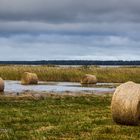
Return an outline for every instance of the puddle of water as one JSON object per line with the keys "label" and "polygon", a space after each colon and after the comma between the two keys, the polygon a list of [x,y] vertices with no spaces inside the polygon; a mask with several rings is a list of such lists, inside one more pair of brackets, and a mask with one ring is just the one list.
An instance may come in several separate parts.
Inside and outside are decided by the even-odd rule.
{"label": "puddle of water", "polygon": [[21,86],[20,81],[5,81],[5,92],[20,92],[18,93],[26,91],[45,92],[94,92],[92,91],[97,92],[110,92],[115,90],[115,88],[101,87],[99,86],[102,85],[114,85],[111,83],[98,83],[96,88],[95,84],[94,87],[85,87],[81,86],[81,84],[80,83],[68,82],[39,82],[39,84],[37,85],[22,85]]}

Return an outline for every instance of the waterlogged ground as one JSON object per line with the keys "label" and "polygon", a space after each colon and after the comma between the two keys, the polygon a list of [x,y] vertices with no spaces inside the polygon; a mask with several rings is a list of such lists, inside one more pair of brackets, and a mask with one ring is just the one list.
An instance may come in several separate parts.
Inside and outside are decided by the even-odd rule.
{"label": "waterlogged ground", "polygon": [[115,90],[115,84],[113,83],[99,83],[95,85],[85,86],[84,84],[83,87],[80,83],[70,82],[39,82],[39,84],[37,85],[22,85],[21,86],[20,81],[5,81],[5,92],[20,92],[18,93],[26,91],[45,92],[54,92],[58,93],[67,92],[86,92],[95,93],[100,92],[98,93],[105,92],[111,92]]}

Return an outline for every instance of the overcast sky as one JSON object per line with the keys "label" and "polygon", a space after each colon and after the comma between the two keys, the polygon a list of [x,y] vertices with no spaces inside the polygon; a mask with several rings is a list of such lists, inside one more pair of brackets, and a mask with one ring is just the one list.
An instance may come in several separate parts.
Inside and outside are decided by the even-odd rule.
{"label": "overcast sky", "polygon": [[0,60],[54,60],[59,59],[97,60],[140,60],[140,0],[0,0]]}

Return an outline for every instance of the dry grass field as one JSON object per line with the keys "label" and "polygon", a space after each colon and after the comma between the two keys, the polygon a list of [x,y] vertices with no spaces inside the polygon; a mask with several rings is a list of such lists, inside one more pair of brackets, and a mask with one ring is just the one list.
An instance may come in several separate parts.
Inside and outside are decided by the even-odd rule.
{"label": "dry grass field", "polygon": [[9,65],[5,66],[0,66],[0,75],[3,79],[8,80],[20,80],[23,73],[24,72],[35,72],[38,76],[40,81],[59,81],[78,82],[80,81],[82,76],[85,74],[93,74],[97,76],[98,80],[98,82],[107,82],[122,83],[130,80],[135,82],[140,83],[140,67],[97,67],[93,66],[87,67],[82,66],[80,67],[59,67],[41,66],[18,66]]}

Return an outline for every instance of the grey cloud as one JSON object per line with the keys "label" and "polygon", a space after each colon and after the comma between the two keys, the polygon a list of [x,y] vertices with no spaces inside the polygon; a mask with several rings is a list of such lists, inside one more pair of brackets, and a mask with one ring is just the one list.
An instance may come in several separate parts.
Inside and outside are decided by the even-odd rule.
{"label": "grey cloud", "polygon": [[122,35],[138,37],[138,34],[137,36],[135,35],[139,33],[140,25],[140,24],[134,23],[124,23],[120,24],[116,23],[94,23],[71,23],[57,24],[53,24],[41,22],[34,22],[24,21],[16,22],[18,21],[13,22],[11,21],[9,22],[0,22],[0,34],[5,33],[26,33],[33,34],[31,33],[43,34],[41,33],[50,34],[70,34],[91,35],[95,34],[102,35]]}
{"label": "grey cloud", "polygon": [[74,21],[81,22],[94,22],[101,21],[99,22],[118,21],[124,21],[122,22],[131,21],[139,21],[140,19],[139,14],[140,10],[139,5],[140,7],[140,1],[138,0],[103,0],[105,1],[99,0],[75,0],[77,1],[71,0],[23,0],[0,0],[0,19],[3,20],[14,20],[12,21],[19,20],[17,21],[30,20],[39,21],[39,20],[47,22],[76,22]]}
{"label": "grey cloud", "polygon": [[140,59],[139,53],[140,51],[140,32],[139,34],[140,26],[140,15],[139,17],[140,9],[140,0],[72,0],[0,0],[0,49],[1,47],[0,56],[0,60],[29,60],[52,59],[104,59],[109,60],[113,59],[121,60],[119,59],[127,60],[125,59],[131,60]]}
{"label": "grey cloud", "polygon": [[32,34],[36,33],[39,34],[43,33],[52,34],[75,34],[90,35],[97,34],[104,35],[108,34],[113,35],[122,35],[131,36],[137,39],[137,35],[140,28],[140,23],[139,25],[140,18],[139,14],[140,10],[139,5],[140,7],[140,0],[103,0],[105,1],[99,0],[75,0],[77,1],[71,0],[14,0],[0,0],[0,34],[7,33],[27,33]]}
{"label": "grey cloud", "polygon": [[[19,36],[12,36],[7,38],[3,37],[0,38],[1,49],[0,56],[0,60],[34,60],[55,59],[85,59],[87,60],[92,59],[105,60],[103,59],[110,60],[118,60],[122,59],[125,60],[134,60],[139,59],[140,43],[140,41],[136,41],[132,40],[129,38],[125,38],[113,36],[104,37],[96,36],[89,36],[85,37],[81,36],[67,36],[53,35],[51,36],[47,35],[33,36],[25,35],[21,35]],[[131,46],[135,46],[135,49],[131,47]],[[113,45],[113,50],[112,48]]]}

